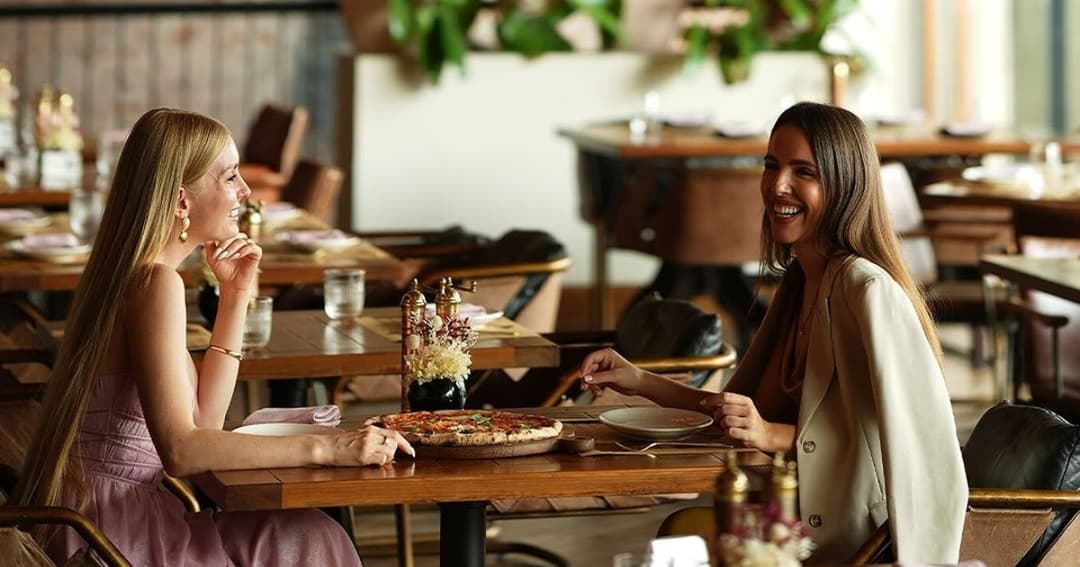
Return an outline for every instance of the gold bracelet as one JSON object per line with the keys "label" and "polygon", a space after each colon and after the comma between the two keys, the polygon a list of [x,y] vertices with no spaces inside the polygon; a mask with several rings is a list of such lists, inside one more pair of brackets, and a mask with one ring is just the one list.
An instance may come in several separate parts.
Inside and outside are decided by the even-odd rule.
{"label": "gold bracelet", "polygon": [[226,355],[240,361],[243,359],[243,353],[235,351],[231,351],[223,347],[216,345],[211,344],[207,347],[209,351],[215,351]]}

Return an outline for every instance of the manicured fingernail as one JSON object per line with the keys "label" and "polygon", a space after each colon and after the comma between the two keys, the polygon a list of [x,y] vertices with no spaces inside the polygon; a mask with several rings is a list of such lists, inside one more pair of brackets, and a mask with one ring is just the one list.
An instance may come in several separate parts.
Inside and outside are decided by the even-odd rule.
{"label": "manicured fingernail", "polygon": [[593,382],[594,379],[592,375],[586,375],[582,378],[586,382]]}
{"label": "manicured fingernail", "polygon": [[412,457],[415,458],[416,454],[414,448],[410,447],[406,448],[406,453]]}

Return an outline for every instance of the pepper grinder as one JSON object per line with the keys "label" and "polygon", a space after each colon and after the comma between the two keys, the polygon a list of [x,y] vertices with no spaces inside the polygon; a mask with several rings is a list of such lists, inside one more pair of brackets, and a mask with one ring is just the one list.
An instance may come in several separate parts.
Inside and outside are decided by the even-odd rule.
{"label": "pepper grinder", "polygon": [[471,281],[468,286],[456,286],[450,276],[441,278],[435,300],[435,307],[436,315],[446,321],[457,317],[462,300],[459,290],[475,293],[477,285],[475,281]]}
{"label": "pepper grinder", "polygon": [[244,211],[240,217],[238,223],[239,230],[247,235],[252,240],[258,241],[260,237],[263,220],[262,210],[263,204],[262,200],[256,201],[246,200]]}
{"label": "pepper grinder", "polygon": [[401,403],[402,411],[409,411],[409,406],[407,394],[408,386],[408,372],[406,364],[406,355],[412,354],[421,348],[421,339],[417,332],[418,327],[423,319],[427,301],[425,296],[421,290],[417,279],[413,279],[402,297],[400,305],[401,309]]}
{"label": "pepper grinder", "polygon": [[736,462],[736,451],[728,450],[725,455],[725,471],[717,477],[714,486],[714,510],[716,531],[717,535],[736,533],[744,526],[744,513],[750,488],[748,477],[738,466]]}
{"label": "pepper grinder", "polygon": [[786,461],[784,452],[777,452],[774,456],[773,465],[768,485],[769,495],[769,501],[775,502],[779,520],[789,523],[798,520],[797,505],[797,499],[798,483],[796,473],[796,463]]}

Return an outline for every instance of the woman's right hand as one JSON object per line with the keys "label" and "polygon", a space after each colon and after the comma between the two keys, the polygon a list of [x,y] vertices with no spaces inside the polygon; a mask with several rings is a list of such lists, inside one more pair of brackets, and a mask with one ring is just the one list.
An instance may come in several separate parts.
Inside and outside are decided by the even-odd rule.
{"label": "woman's right hand", "polygon": [[613,349],[604,349],[593,352],[586,356],[579,369],[579,373],[582,378],[582,387],[591,391],[598,396],[605,387],[609,387],[623,394],[630,395],[641,395],[643,371],[630,363]]}
{"label": "woman's right hand", "polygon": [[400,450],[411,456],[415,456],[415,451],[408,441],[396,431],[370,426],[366,426],[359,429],[328,436],[330,444],[330,458],[328,464],[341,466],[374,465],[384,466],[392,462],[396,452]]}

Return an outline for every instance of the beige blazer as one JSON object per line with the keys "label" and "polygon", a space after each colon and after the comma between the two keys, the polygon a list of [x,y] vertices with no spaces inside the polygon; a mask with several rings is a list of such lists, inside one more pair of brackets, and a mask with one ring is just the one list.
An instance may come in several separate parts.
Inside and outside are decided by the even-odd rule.
{"label": "beige blazer", "polygon": [[[878,526],[888,518],[898,561],[957,563],[967,497],[967,484],[950,403],[941,371],[911,303],[901,287],[879,266],[861,257],[831,259],[820,288],[811,333],[795,442],[798,466],[800,514],[818,547],[812,559],[816,562],[847,562]],[[752,395],[770,356],[778,349],[781,333],[779,311],[792,305],[793,294],[801,294],[801,273],[787,275],[754,341],[726,389]]]}

